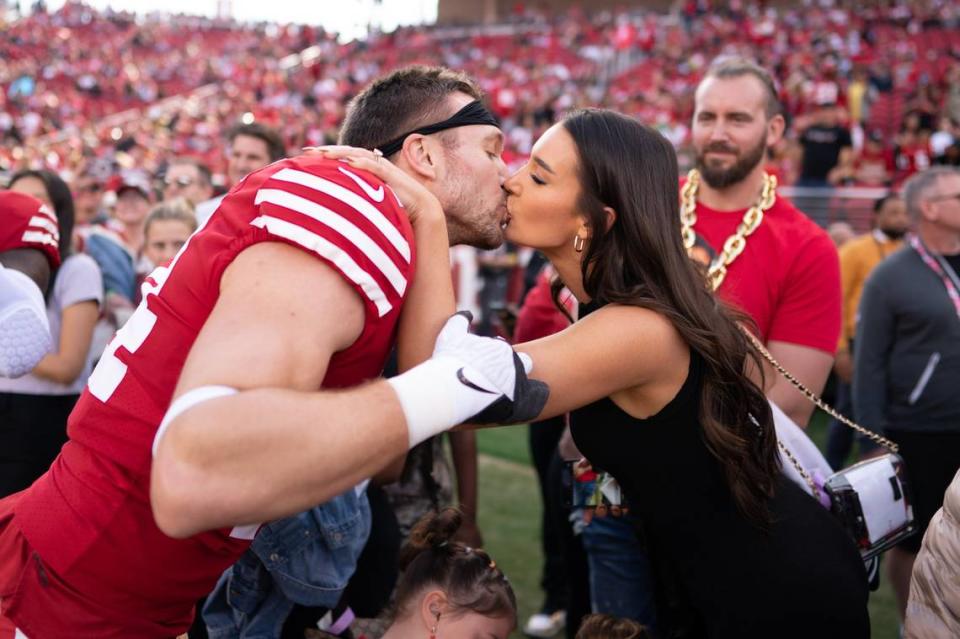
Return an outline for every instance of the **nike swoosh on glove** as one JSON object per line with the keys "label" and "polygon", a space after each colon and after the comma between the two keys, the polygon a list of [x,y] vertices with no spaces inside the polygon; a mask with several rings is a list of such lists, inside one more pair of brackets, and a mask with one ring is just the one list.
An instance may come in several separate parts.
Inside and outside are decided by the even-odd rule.
{"label": "nike swoosh on glove", "polygon": [[532,361],[527,355],[514,352],[515,384],[512,401],[504,395],[481,412],[466,420],[465,423],[482,424],[512,424],[529,422],[538,416],[542,411],[549,397],[549,387],[545,382],[529,379],[527,375],[532,369]]}

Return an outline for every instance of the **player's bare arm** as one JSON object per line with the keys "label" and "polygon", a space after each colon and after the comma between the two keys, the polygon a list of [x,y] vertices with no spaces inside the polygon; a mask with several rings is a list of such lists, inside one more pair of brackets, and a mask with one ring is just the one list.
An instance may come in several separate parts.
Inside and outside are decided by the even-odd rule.
{"label": "player's bare arm", "polygon": [[151,501],[159,527],[167,533],[178,537],[217,527],[265,521],[289,515],[321,503],[376,473],[385,462],[406,450],[408,437],[401,408],[394,393],[384,381],[347,392],[318,392],[331,355],[348,347],[363,331],[364,307],[358,295],[329,266],[291,247],[274,243],[253,246],[239,255],[224,274],[220,298],[188,356],[174,399],[197,387],[221,385],[238,389],[240,393],[203,402],[174,419],[158,443],[151,476]]}

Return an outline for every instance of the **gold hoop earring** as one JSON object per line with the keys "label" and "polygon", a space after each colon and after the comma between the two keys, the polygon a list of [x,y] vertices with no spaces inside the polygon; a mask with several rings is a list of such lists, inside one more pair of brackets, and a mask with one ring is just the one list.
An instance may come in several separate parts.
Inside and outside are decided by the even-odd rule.
{"label": "gold hoop earring", "polygon": [[580,235],[575,235],[574,242],[574,250],[578,253],[583,251],[584,244],[584,240]]}

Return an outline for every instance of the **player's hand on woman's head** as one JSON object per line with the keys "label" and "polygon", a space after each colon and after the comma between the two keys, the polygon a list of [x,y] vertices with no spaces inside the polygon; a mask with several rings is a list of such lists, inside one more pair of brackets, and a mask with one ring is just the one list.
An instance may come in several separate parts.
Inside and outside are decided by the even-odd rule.
{"label": "player's hand on woman's head", "polygon": [[438,200],[431,192],[405,172],[388,160],[377,150],[372,151],[367,149],[342,145],[327,145],[329,146],[305,147],[304,152],[310,155],[320,155],[328,158],[341,160],[354,167],[371,173],[385,182],[393,191],[404,208],[412,225],[427,220],[437,222],[444,221],[443,210]]}

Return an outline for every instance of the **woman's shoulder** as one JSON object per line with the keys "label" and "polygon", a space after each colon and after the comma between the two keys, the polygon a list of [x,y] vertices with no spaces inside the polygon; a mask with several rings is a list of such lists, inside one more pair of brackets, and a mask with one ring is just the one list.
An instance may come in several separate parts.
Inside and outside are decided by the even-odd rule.
{"label": "woman's shoulder", "polygon": [[630,328],[647,330],[668,329],[673,329],[673,324],[667,317],[653,309],[637,305],[613,303],[609,303],[601,306],[579,321],[583,322],[588,321],[596,322],[601,321],[607,324],[620,324]]}
{"label": "woman's shoulder", "polygon": [[633,349],[648,354],[661,350],[671,352],[685,345],[679,332],[669,318],[653,309],[627,304],[616,304],[610,303],[602,306],[582,319],[577,323],[608,340],[615,341],[619,347],[629,350]]}
{"label": "woman's shoulder", "polygon": [[64,305],[69,305],[77,301],[88,300],[102,301],[103,293],[102,273],[95,260],[88,255],[80,253],[75,253],[66,258],[57,272],[54,291],[54,297],[61,300]]}

